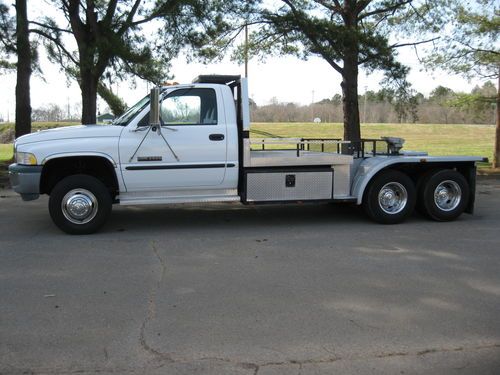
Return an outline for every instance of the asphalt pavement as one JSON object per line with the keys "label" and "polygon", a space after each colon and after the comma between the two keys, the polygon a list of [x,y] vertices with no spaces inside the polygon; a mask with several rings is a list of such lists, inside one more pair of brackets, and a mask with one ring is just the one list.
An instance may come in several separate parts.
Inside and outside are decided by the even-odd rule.
{"label": "asphalt pavement", "polygon": [[205,374],[209,375],[334,374],[500,374],[500,180],[483,180],[478,187],[476,212],[451,223],[436,223],[415,215],[402,225],[386,226],[370,222],[359,208],[348,205],[303,205],[243,207],[235,204],[209,206],[115,207],[108,223],[98,235],[70,236],[58,231],[49,218],[46,196],[34,202],[23,202],[10,190],[0,190],[0,374]]}

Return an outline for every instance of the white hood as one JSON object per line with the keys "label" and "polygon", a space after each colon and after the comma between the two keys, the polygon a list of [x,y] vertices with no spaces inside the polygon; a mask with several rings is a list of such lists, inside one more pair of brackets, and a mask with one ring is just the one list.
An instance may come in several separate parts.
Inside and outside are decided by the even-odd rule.
{"label": "white hood", "polygon": [[16,141],[17,146],[36,142],[65,139],[88,138],[119,137],[124,127],[112,125],[78,125],[76,126],[70,126],[44,130],[19,137]]}

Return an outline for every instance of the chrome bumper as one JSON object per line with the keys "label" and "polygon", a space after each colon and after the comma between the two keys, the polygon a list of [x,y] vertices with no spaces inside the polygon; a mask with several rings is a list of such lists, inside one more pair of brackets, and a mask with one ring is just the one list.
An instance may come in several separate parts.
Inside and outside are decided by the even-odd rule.
{"label": "chrome bumper", "polygon": [[43,166],[30,166],[14,164],[9,165],[9,173],[10,183],[15,192],[19,193],[24,201],[36,200],[40,194],[40,182]]}

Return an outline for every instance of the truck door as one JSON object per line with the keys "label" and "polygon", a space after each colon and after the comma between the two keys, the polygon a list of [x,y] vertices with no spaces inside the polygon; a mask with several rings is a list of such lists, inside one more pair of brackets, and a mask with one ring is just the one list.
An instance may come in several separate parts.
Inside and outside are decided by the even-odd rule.
{"label": "truck door", "polygon": [[226,144],[227,140],[226,123],[222,101],[217,99],[221,94],[218,88],[204,88],[195,87],[175,89],[164,96],[160,106],[160,114],[162,126],[161,135],[149,129],[149,112],[135,125],[123,132],[120,141],[120,158],[122,173],[127,191],[150,190],[168,190],[193,187],[202,189],[206,187],[213,188],[223,183],[226,169]]}

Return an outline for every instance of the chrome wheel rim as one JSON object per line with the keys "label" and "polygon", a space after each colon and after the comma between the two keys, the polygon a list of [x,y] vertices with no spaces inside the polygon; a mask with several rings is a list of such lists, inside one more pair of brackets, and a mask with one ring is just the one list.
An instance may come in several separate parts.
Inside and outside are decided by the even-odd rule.
{"label": "chrome wheel rim", "polygon": [[93,193],[85,189],[73,189],[65,195],[61,203],[62,212],[65,218],[72,223],[77,224],[86,224],[93,220],[97,214],[98,210],[98,203],[97,199]]}
{"label": "chrome wheel rim", "polygon": [[408,193],[405,187],[401,183],[395,182],[391,182],[384,185],[380,191],[378,195],[378,202],[380,207],[385,213],[393,215],[401,212],[406,206],[408,199]]}
{"label": "chrome wheel rim", "polygon": [[461,201],[462,192],[460,187],[458,183],[454,181],[450,180],[445,180],[439,184],[436,188],[434,192],[434,201],[436,205],[440,210],[445,211],[451,211],[457,208]]}

